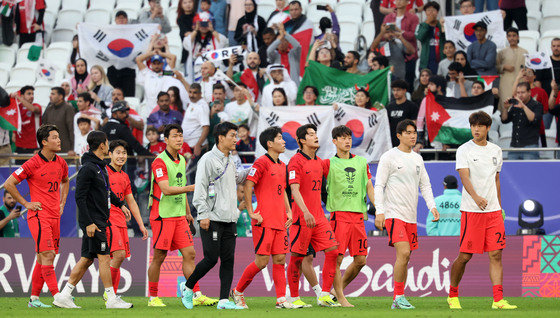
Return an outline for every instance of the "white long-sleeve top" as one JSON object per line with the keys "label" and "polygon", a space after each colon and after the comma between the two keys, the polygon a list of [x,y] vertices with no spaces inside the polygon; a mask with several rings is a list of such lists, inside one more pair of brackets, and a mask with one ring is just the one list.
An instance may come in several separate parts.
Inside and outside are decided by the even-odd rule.
{"label": "white long-sleeve top", "polygon": [[385,214],[386,219],[393,218],[399,219],[408,223],[417,223],[418,188],[419,188],[429,210],[436,207],[430,182],[422,157],[413,151],[409,153],[404,152],[395,147],[384,153],[381,157],[378,165],[375,182],[375,203],[377,214]]}

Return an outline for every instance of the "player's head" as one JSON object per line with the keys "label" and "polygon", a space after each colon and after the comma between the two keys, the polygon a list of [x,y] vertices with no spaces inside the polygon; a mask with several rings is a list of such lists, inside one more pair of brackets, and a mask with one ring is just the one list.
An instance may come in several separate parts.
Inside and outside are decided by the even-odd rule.
{"label": "player's head", "polygon": [[477,111],[479,112],[472,113],[469,117],[469,121],[473,138],[475,141],[479,141],[486,140],[488,132],[489,132],[492,122],[490,115],[483,111]]}
{"label": "player's head", "polygon": [[219,124],[215,126],[214,133],[215,138],[217,146],[222,150],[234,151],[236,146],[237,140],[237,136],[238,126],[230,122],[226,121]]}
{"label": "player's head", "polygon": [[417,138],[417,130],[416,123],[410,119],[406,119],[401,121],[397,124],[396,133],[397,137],[402,145],[406,146],[411,148],[415,146]]}
{"label": "player's head", "polygon": [[104,131],[97,130],[93,130],[95,131],[92,131],[88,134],[87,141],[89,148],[91,152],[95,152],[97,151],[101,153],[103,155],[107,155],[109,147],[108,142],[107,136]]}
{"label": "player's head", "polygon": [[41,125],[37,131],[36,136],[38,142],[41,149],[45,149],[51,151],[56,152],[61,150],[61,143],[59,135],[60,131],[55,125],[49,124]]}
{"label": "player's head", "polygon": [[167,146],[176,151],[179,151],[182,147],[184,142],[183,137],[183,130],[180,124],[170,124],[165,126],[164,133],[164,141],[167,145]]}
{"label": "player's head", "polygon": [[91,129],[91,121],[89,118],[81,117],[77,119],[78,130],[79,129],[82,136],[87,134]]}
{"label": "player's head", "polygon": [[149,126],[146,130],[146,137],[150,143],[153,143],[159,141],[159,134],[157,130],[154,126]]}
{"label": "player's head", "polygon": [[118,139],[120,140],[114,140],[109,143],[109,155],[111,159],[111,164],[115,165],[116,166],[121,167],[125,165],[127,160],[127,143],[123,140]]}
{"label": "player's head", "polygon": [[273,151],[277,153],[281,153],[285,152],[285,142],[282,136],[282,130],[279,126],[274,126],[266,129],[261,133],[259,137],[259,141],[263,148],[268,151]]}
{"label": "player's head", "polygon": [[301,126],[296,130],[296,136],[300,149],[302,149],[306,146],[314,150],[319,149],[319,142],[317,134],[317,126],[313,124],[309,123]]}
{"label": "player's head", "polygon": [[338,150],[346,152],[349,152],[352,146],[352,133],[351,129],[344,125],[340,125],[332,129],[332,136],[333,142]]}

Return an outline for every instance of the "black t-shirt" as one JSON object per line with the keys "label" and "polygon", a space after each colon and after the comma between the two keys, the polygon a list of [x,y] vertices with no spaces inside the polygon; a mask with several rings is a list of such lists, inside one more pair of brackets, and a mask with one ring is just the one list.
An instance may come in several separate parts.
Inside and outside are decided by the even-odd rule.
{"label": "black t-shirt", "polygon": [[[547,69],[539,70],[536,71],[536,81],[540,81],[542,88],[546,91],[549,96],[551,92],[551,89],[552,73],[550,68]],[[558,84],[559,80],[560,82],[560,61],[556,61],[551,58],[552,66],[554,70],[554,75]]]}
{"label": "black t-shirt", "polygon": [[391,134],[391,138],[393,146],[394,147],[398,146],[399,142],[396,136],[396,128],[398,123],[403,120],[406,119],[416,120],[418,113],[418,106],[414,103],[408,100],[401,104],[397,104],[397,102],[393,101],[386,106],[387,111],[389,120]]}

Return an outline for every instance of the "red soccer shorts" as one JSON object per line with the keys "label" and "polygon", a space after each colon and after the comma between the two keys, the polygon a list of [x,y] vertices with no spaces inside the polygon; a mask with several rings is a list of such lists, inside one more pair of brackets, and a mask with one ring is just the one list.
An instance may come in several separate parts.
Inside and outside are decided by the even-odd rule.
{"label": "red soccer shorts", "polygon": [[53,250],[57,255],[59,250],[60,230],[60,218],[42,218],[36,215],[28,218],[28,226],[32,236],[36,243],[36,253]]}
{"label": "red soccer shorts", "polygon": [[275,229],[266,227],[258,226],[252,226],[253,241],[255,250],[255,254],[262,255],[271,255],[286,254],[288,250],[289,243],[286,229]]}
{"label": "red soccer shorts", "polygon": [[334,233],[329,223],[327,222],[323,222],[316,224],[314,228],[308,228],[302,216],[299,220],[290,227],[291,245],[291,252],[303,255],[307,255],[309,245],[311,244],[316,252],[325,250],[335,246],[338,244]]}
{"label": "red soccer shorts", "polygon": [[114,226],[110,226],[106,228],[107,240],[110,246],[111,258],[113,257],[113,252],[120,250],[124,250],[126,254],[126,257],[130,257],[130,250],[128,234],[127,228],[123,227]]}
{"label": "red soccer shorts", "polygon": [[504,223],[501,211],[490,212],[486,213],[468,212],[461,212],[460,252],[469,253],[476,253],[480,254],[491,251],[498,250],[505,248],[506,244]]}
{"label": "red soccer shorts", "polygon": [[394,243],[404,241],[409,242],[411,252],[412,251],[418,249],[418,244],[417,225],[413,223],[408,223],[403,221],[399,219],[392,218],[385,220],[385,226],[388,232],[389,238],[389,246],[394,246]]}
{"label": "red soccer shorts", "polygon": [[343,256],[348,248],[350,256],[367,255],[367,236],[363,219],[363,213],[347,212],[333,212],[331,215],[331,219],[330,224],[335,234],[336,239],[338,243],[338,253]]}
{"label": "red soccer shorts", "polygon": [[156,249],[171,251],[191,246],[193,246],[193,240],[188,223],[185,217],[158,218],[151,221],[154,243],[153,248]]}

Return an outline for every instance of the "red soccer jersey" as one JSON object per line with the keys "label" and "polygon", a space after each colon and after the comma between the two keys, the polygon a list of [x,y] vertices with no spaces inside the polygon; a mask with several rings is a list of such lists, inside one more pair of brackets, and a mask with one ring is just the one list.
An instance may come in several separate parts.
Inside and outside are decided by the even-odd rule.
{"label": "red soccer jersey", "polygon": [[[107,165],[107,170],[111,189],[118,197],[121,201],[125,201],[125,196],[132,193],[130,180],[127,174],[122,170],[117,172],[111,165]],[[113,226],[123,227],[125,228],[127,227],[126,220],[125,216],[121,209],[111,204],[109,223]]]}
{"label": "red soccer jersey", "polygon": [[155,145],[149,145],[149,151],[154,154],[157,155],[158,155],[164,151],[165,151],[166,148],[166,144],[163,142],[159,142]]}
{"label": "red soccer jersey", "polygon": [[[23,104],[18,102],[21,120],[21,132],[16,133],[15,140],[16,147],[28,149],[35,149],[39,148],[36,137],[36,133],[41,124],[41,115],[34,113],[23,106]],[[33,105],[41,110],[41,106],[35,103]]]}
{"label": "red soccer jersey", "polygon": [[[154,177],[153,187],[153,191],[152,195],[159,199],[162,193],[158,183],[159,181],[169,180],[166,166],[164,162],[161,158],[156,158],[152,164],[152,173]],[[150,220],[156,220],[159,216],[159,201],[154,199],[152,201],[152,205],[150,213]],[[181,160],[173,160],[173,162],[178,164]],[[165,150],[166,153],[173,159],[171,155]]]}
{"label": "red soccer jersey", "polygon": [[[417,7],[423,6],[424,5],[423,0],[413,0],[411,1],[410,1],[406,8],[407,11],[410,11],[414,6],[415,3]],[[395,0],[382,0],[380,7],[390,8],[394,8],[396,7],[395,2]]]}
{"label": "red soccer jersey", "polygon": [[[315,221],[317,224],[327,222],[321,204],[321,189],[323,174],[322,160],[318,157],[312,159],[299,150],[291,159],[288,165],[289,184],[299,184],[302,197],[305,204],[310,213],[315,217]],[[294,201],[292,208],[294,221],[296,221],[301,217],[303,220],[303,212]]]}
{"label": "red soccer jersey", "polygon": [[[284,229],[287,218],[286,210],[284,200],[284,192],[286,185],[286,166],[282,161],[274,162],[273,158],[266,154],[255,160],[246,180],[255,182],[255,193],[257,200],[257,204],[256,213],[260,213],[263,219],[261,226],[276,229]],[[253,220],[253,225],[256,225],[256,220]]]}
{"label": "red soccer jersey", "polygon": [[[326,159],[322,161],[323,165],[323,169],[324,177],[327,179],[330,168],[330,159]],[[368,179],[371,179],[372,177],[369,167],[370,166],[366,164],[367,173]],[[355,156],[356,155],[350,154],[350,159],[354,158]]]}
{"label": "red soccer jersey", "polygon": [[184,142],[182,147],[179,151],[179,155],[180,154],[184,156],[188,153],[192,154],[193,153],[188,143]]}
{"label": "red soccer jersey", "polygon": [[31,202],[41,202],[41,210],[35,211],[29,211],[27,214],[28,219],[37,215],[48,218],[60,218],[60,182],[68,177],[68,165],[63,159],[56,155],[54,156],[53,160],[49,161],[40,152],[25,162],[22,166],[12,173],[12,176],[19,182],[27,179],[30,191]]}

